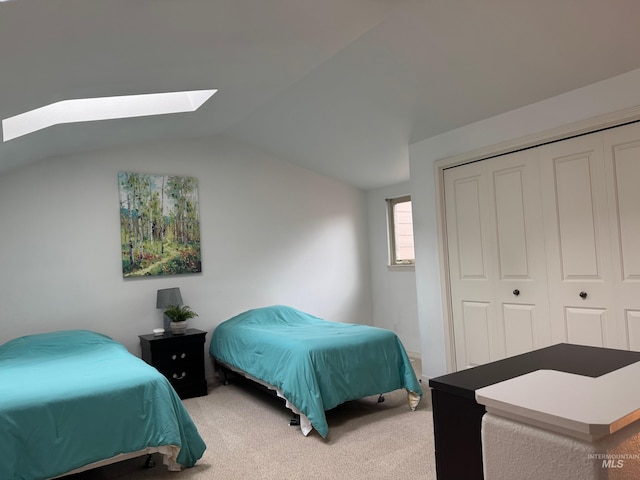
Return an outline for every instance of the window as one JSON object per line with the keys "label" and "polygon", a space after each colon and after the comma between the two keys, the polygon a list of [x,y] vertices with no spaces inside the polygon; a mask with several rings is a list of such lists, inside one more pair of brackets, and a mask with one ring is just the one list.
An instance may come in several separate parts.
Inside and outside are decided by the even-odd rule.
{"label": "window", "polygon": [[218,90],[205,90],[172,92],[106,97],[73,99],[60,101],[11,117],[2,120],[3,142],[55,125],[69,123],[136,117],[174,113],[192,112],[196,110]]}
{"label": "window", "polygon": [[387,200],[388,221],[390,261],[390,266],[405,265],[414,265],[415,261],[413,232],[412,211],[411,197],[408,195]]}

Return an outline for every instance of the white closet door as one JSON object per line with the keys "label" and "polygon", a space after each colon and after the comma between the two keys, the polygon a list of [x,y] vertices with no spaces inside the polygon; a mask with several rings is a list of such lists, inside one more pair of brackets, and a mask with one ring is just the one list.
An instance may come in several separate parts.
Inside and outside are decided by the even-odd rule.
{"label": "white closet door", "polygon": [[494,326],[495,310],[493,290],[493,251],[491,247],[493,224],[489,214],[490,208],[484,162],[480,162],[445,171],[445,201],[448,244],[454,338],[456,351],[456,362],[458,369],[490,362],[493,358],[492,352],[496,350]]}
{"label": "white closet door", "polygon": [[480,364],[532,350],[549,344],[551,335],[549,323],[546,287],[546,270],[538,172],[535,149],[454,168],[445,172],[445,201],[454,337],[457,369]]}
{"label": "white closet door", "polygon": [[501,356],[512,356],[546,346],[551,344],[544,231],[541,227],[543,223],[537,150],[532,149],[517,153],[492,159],[488,165],[491,176],[492,196],[496,227],[496,238],[495,245],[496,257],[494,285],[498,311],[497,320],[500,324],[499,331],[503,334],[504,350],[499,352]]}
{"label": "white closet door", "polygon": [[640,124],[633,124],[604,132],[604,147],[609,199],[609,212],[613,266],[614,309],[618,323],[618,338],[619,348],[640,350]]}
{"label": "white closet door", "polygon": [[605,347],[616,347],[619,341],[613,301],[612,266],[610,251],[610,238],[602,134],[597,133],[540,147],[540,161],[547,257],[548,283],[553,343],[565,342]]}

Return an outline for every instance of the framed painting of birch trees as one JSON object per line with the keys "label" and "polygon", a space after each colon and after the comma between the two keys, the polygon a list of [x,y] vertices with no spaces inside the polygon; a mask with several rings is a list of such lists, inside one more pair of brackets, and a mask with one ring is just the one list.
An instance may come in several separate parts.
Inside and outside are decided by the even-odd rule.
{"label": "framed painting of birch trees", "polygon": [[199,209],[197,179],[193,177],[167,176],[126,172],[118,172],[119,183],[122,267],[124,277],[171,275],[201,272]]}

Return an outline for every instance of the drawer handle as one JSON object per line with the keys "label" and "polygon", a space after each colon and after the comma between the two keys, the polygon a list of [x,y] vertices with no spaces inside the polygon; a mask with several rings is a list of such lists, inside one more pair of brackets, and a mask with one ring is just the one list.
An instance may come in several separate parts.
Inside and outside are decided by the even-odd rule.
{"label": "drawer handle", "polygon": [[579,295],[582,299],[586,299],[588,295],[587,296],[587,292],[583,291],[582,290],[579,294]]}
{"label": "drawer handle", "polygon": [[[186,358],[186,353],[182,353],[180,356],[181,360],[182,359]],[[178,358],[175,354],[171,356],[172,360],[176,360]]]}
{"label": "drawer handle", "polygon": [[180,380],[186,377],[186,372],[182,372],[182,373],[179,377],[177,373],[173,373],[172,377],[175,379]]}
{"label": "drawer handle", "polygon": [[512,291],[513,295],[518,296],[520,295],[520,291],[517,289],[516,289]]}

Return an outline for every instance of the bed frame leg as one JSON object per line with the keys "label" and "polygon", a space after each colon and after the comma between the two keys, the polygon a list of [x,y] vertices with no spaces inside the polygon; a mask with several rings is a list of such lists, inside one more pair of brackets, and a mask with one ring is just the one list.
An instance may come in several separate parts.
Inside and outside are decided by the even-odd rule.
{"label": "bed frame leg", "polygon": [[152,468],[156,466],[155,462],[153,459],[152,454],[147,454],[146,460],[145,461],[144,468]]}
{"label": "bed frame leg", "polygon": [[380,394],[378,398],[378,403],[381,403],[385,401],[385,398],[383,394]]}
{"label": "bed frame leg", "polygon": [[299,426],[300,424],[300,417],[298,414],[294,414],[294,416],[290,419],[289,424],[291,426]]}
{"label": "bed frame leg", "polygon": [[222,376],[222,384],[226,386],[229,385],[228,374],[228,372],[226,368],[222,367],[220,369]]}

